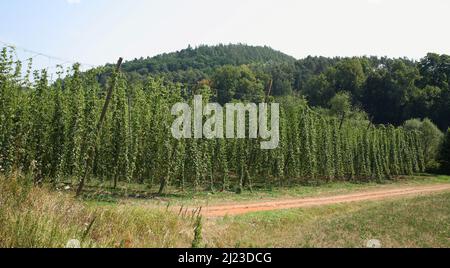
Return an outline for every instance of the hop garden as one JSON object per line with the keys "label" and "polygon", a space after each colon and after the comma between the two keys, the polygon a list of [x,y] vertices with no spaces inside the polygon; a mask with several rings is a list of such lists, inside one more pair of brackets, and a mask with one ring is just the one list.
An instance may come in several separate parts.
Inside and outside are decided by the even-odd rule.
{"label": "hop garden", "polygon": [[[187,189],[216,191],[231,190],[239,192],[251,190],[255,184],[268,186],[344,180],[361,181],[378,181],[425,171],[424,149],[421,144],[419,133],[387,125],[373,125],[366,121],[333,117],[313,110],[300,98],[277,99],[280,103],[280,147],[275,150],[260,150],[260,140],[240,139],[219,139],[215,140],[199,139],[177,140],[172,137],[170,128],[174,119],[169,109],[177,102],[192,100],[194,93],[202,93],[205,102],[214,99],[214,91],[205,85],[193,92],[184,91],[180,84],[167,82],[162,79],[149,78],[140,83],[130,81],[124,74],[107,67],[81,72],[77,64],[68,70],[60,68],[58,80],[50,82],[46,71],[22,72],[22,63],[15,60],[11,49],[5,48],[1,52],[0,67],[0,160],[1,172],[7,174],[18,171],[32,176],[35,184],[47,183],[56,185],[68,181],[76,185],[88,169],[89,178],[111,183],[115,187],[119,183],[134,183],[158,187],[160,193],[164,193],[168,187],[183,190]],[[113,88],[112,102],[97,136],[96,129],[108,86]],[[106,72],[110,73],[106,83],[100,83],[99,77]]]}

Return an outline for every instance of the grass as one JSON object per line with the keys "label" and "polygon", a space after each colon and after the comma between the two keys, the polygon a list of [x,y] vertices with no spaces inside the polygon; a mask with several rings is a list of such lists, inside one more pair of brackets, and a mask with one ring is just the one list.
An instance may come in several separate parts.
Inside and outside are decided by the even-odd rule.
{"label": "grass", "polygon": [[[32,187],[26,178],[17,175],[10,178],[0,177],[0,247],[19,247],[23,248],[44,247],[64,247],[69,239],[79,239],[84,247],[143,247],[147,248],[182,247],[191,247],[194,241],[200,247],[364,247],[368,239],[379,239],[384,247],[450,247],[450,193],[437,194],[426,196],[378,202],[364,202],[309,208],[255,213],[234,217],[227,217],[220,219],[204,219],[199,230],[199,223],[193,215],[180,215],[167,208],[168,203],[198,204],[204,202],[239,202],[258,199],[272,199],[284,197],[320,196],[361,190],[399,186],[450,183],[450,176],[424,176],[387,182],[381,185],[375,184],[335,183],[319,186],[299,186],[269,190],[260,190],[240,195],[229,193],[220,193],[212,195],[205,193],[176,195],[157,201],[133,201],[106,194],[111,200],[74,200],[72,192],[50,190],[45,187]],[[201,232],[201,241],[197,238]],[[196,198],[192,202],[189,198]]]}
{"label": "grass", "polygon": [[309,247],[356,248],[365,247],[368,240],[377,239],[381,241],[383,247],[420,248],[450,247],[450,193],[441,194],[411,198],[405,198],[393,201],[356,203],[312,208],[270,212],[261,212],[209,222],[205,227],[204,237],[207,245],[213,247]]}
{"label": "grass", "polygon": [[123,205],[105,206],[88,205],[62,192],[53,192],[45,188],[32,187],[25,184],[26,180],[22,178],[8,178],[0,177],[0,247],[7,248],[33,248],[38,247],[55,248],[64,247],[70,238],[82,241],[82,247],[178,247],[191,243],[193,235],[193,219],[188,218],[182,219],[175,214],[166,212],[164,208],[149,210],[140,207]]}
{"label": "grass", "polygon": [[[450,183],[450,176],[436,176],[423,174],[411,177],[402,177],[391,180],[386,180],[380,183],[374,182],[360,183],[362,182],[345,182],[341,181],[318,185],[312,185],[308,186],[302,185],[295,185],[291,187],[257,188],[252,192],[246,191],[241,194],[236,194],[232,192],[195,192],[191,191],[187,192],[174,192],[174,194],[164,196],[157,198],[146,199],[140,198],[112,198],[112,200],[132,203],[139,206],[143,203],[150,206],[155,205],[157,206],[169,203],[174,206],[198,206],[196,207],[218,204],[235,203],[253,201],[265,201],[283,198],[298,198],[316,196],[322,196],[351,193],[357,191],[366,190],[387,189],[402,186],[408,186],[429,185],[443,183]],[[97,201],[96,199],[89,198],[86,200]]]}

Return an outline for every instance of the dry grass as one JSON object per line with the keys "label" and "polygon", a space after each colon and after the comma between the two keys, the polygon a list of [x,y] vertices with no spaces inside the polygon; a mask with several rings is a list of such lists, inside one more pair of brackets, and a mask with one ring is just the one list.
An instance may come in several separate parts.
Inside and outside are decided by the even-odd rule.
{"label": "dry grass", "polygon": [[[209,219],[203,222],[202,239],[201,246],[212,247],[364,247],[368,239],[380,239],[384,247],[450,247],[450,193],[378,202],[366,202],[300,209],[256,213],[235,217],[228,217],[221,219]],[[151,206],[147,203],[121,202],[110,204],[83,201],[74,199],[72,194],[55,191],[44,187],[34,187],[26,183],[30,180],[16,174],[10,178],[0,177],[0,247],[39,248],[51,248],[64,247],[70,238],[82,241],[82,247],[142,247],[147,248],[190,247],[193,242],[195,219],[188,215],[184,217],[171,212],[164,204]]]}
{"label": "dry grass", "polygon": [[69,239],[77,239],[82,241],[82,247],[178,247],[190,245],[193,235],[193,225],[191,219],[183,219],[172,213],[162,208],[149,210],[142,208],[123,205],[104,207],[95,207],[89,206],[65,194],[27,185],[25,178],[18,176],[11,178],[0,177],[0,247],[39,248],[51,248],[64,247]]}

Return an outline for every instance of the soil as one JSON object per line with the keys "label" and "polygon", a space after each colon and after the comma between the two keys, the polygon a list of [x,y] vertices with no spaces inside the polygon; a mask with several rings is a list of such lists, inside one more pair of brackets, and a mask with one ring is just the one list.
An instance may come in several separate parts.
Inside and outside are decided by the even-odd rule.
{"label": "soil", "polygon": [[445,191],[450,191],[450,184],[440,184],[438,185],[426,186],[404,187],[394,189],[367,191],[341,195],[322,197],[292,199],[282,199],[274,201],[270,201],[253,203],[245,203],[209,206],[202,209],[202,215],[206,217],[218,217],[239,215],[254,212],[279,210],[297,208],[301,208],[318,206],[338,204],[365,201],[373,201],[410,196],[414,196],[435,193]]}

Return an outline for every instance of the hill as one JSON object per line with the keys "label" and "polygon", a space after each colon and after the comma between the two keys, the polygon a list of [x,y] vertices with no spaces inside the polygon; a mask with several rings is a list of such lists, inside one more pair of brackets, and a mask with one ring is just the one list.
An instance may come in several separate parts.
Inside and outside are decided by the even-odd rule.
{"label": "hill", "polygon": [[[167,76],[171,76],[175,81],[186,82],[182,80],[195,80],[195,78],[202,78],[213,73],[215,68],[222,66],[229,65],[237,66],[249,64],[284,63],[293,63],[297,60],[295,58],[266,46],[252,46],[241,44],[222,45],[212,46],[203,45],[196,48],[189,47],[180,51],[158,55],[154,57],[141,58],[126,62],[123,66],[123,70],[128,73],[132,73],[135,75],[143,76],[163,74]],[[179,79],[184,75],[187,79]],[[189,77],[189,74],[196,76],[197,77]]]}

